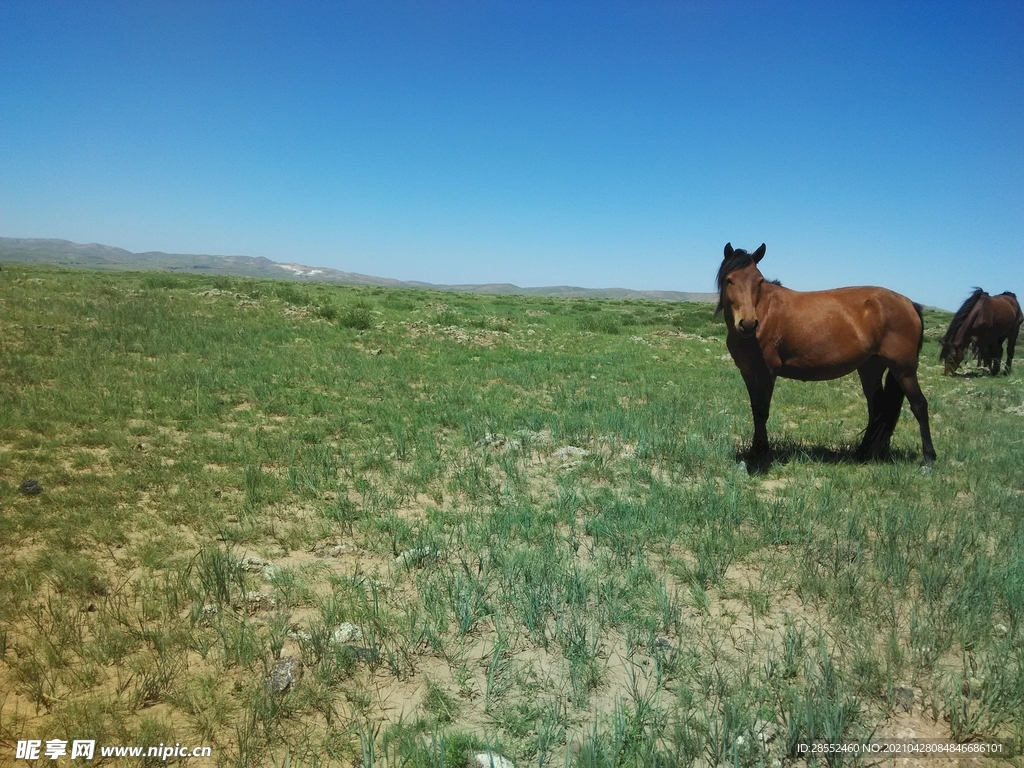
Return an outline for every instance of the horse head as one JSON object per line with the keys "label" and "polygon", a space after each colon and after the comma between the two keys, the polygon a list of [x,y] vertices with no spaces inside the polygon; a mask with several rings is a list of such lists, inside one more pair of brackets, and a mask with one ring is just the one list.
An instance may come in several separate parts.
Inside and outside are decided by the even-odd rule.
{"label": "horse head", "polygon": [[741,249],[733,249],[731,243],[727,243],[724,250],[724,258],[718,273],[717,280],[720,296],[717,312],[725,310],[727,324],[742,337],[751,338],[755,336],[759,323],[757,307],[765,280],[757,265],[765,253],[767,247],[763,243],[753,254]]}
{"label": "horse head", "polygon": [[945,362],[944,371],[945,375],[952,375],[962,362],[972,342],[972,336],[977,319],[977,313],[990,299],[989,295],[980,288],[976,287],[955,314],[941,342],[940,360]]}
{"label": "horse head", "polygon": [[944,369],[944,375],[948,376],[953,375],[960,365],[966,353],[966,346],[954,346],[950,345],[948,349],[943,351]]}

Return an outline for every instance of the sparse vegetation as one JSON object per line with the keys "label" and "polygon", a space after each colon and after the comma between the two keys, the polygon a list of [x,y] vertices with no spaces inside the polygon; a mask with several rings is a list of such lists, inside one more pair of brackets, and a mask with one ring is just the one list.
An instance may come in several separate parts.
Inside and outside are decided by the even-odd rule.
{"label": "sparse vegetation", "polygon": [[[709,305],[460,295],[384,288],[351,288],[196,275],[97,273],[5,264],[0,279],[0,752],[7,758],[20,738],[94,738],[102,742],[210,744],[219,765],[461,766],[469,752],[495,750],[524,766],[759,765],[799,760],[799,744],[905,737],[1001,740],[1018,753],[1024,746],[1024,501],[1022,490],[1024,377],[942,376],[937,344],[949,315],[928,312],[921,370],[939,456],[934,475],[920,474],[918,433],[908,412],[894,434],[894,461],[860,465],[851,458],[867,416],[857,377],[810,385],[779,382],[771,422],[777,460],[765,475],[751,476],[736,466],[751,420],[746,394]],[[26,479],[38,480],[42,493],[21,492]]]}

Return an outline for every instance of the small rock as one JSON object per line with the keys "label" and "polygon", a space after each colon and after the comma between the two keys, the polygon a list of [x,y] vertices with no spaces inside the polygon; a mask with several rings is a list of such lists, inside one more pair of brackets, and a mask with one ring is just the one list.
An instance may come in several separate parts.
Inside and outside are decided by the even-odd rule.
{"label": "small rock", "polygon": [[1000,623],[995,625],[994,630],[995,634],[1000,637],[1005,637],[1009,631],[1007,627]]}
{"label": "small rock", "polygon": [[244,607],[249,615],[257,613],[264,610],[271,610],[276,607],[276,600],[271,596],[258,591],[246,594],[245,606],[239,605],[234,606],[239,608]]}
{"label": "small rock", "polygon": [[570,445],[561,447],[554,452],[554,457],[558,460],[562,462],[561,469],[574,469],[584,457],[590,454],[588,450],[579,447]]}
{"label": "small rock", "polygon": [[965,697],[972,698],[980,698],[984,684],[984,680],[976,677],[970,677],[963,680],[962,685],[962,693]]}
{"label": "small rock", "polygon": [[896,689],[894,693],[895,699],[895,707],[897,712],[912,712],[912,710],[915,698],[913,690],[907,687],[901,686]]}
{"label": "small rock", "polygon": [[589,452],[585,449],[575,446],[570,445],[561,447],[554,452],[555,457],[561,460],[566,460],[574,458],[581,458],[588,455]]}
{"label": "small rock", "polygon": [[264,686],[273,693],[283,693],[289,690],[293,684],[303,676],[303,665],[300,659],[290,656],[279,660],[275,663],[270,672],[264,680]]}
{"label": "small rock", "polygon": [[467,760],[466,764],[467,768],[515,768],[514,764],[511,760],[493,752],[482,752],[471,755]]}
{"label": "small rock", "polygon": [[338,557],[344,554],[351,553],[358,550],[350,544],[338,543],[336,539],[329,539],[314,546],[310,551],[315,557]]}
{"label": "small rock", "polygon": [[437,550],[426,547],[407,550],[396,557],[395,562],[400,565],[405,567],[409,567],[426,559],[439,556]]}
{"label": "small rock", "polygon": [[767,750],[768,746],[776,737],[778,730],[778,726],[774,723],[759,718],[755,720],[752,730],[755,737],[763,749]]}
{"label": "small rock", "polygon": [[277,573],[278,567],[256,556],[247,556],[240,561],[240,567],[246,571],[260,571],[263,579],[267,581],[271,581]]}
{"label": "small rock", "polygon": [[478,443],[478,445],[509,451],[519,450],[522,445],[520,441],[513,438],[509,438],[501,434],[495,434],[488,432],[484,436]]}
{"label": "small rock", "polygon": [[312,635],[308,631],[300,629],[289,629],[287,632],[287,637],[297,642],[308,642],[312,640]]}
{"label": "small rock", "polygon": [[550,430],[546,429],[535,431],[527,429],[521,429],[516,433],[522,440],[541,445],[549,445],[553,442]]}
{"label": "small rock", "polygon": [[40,493],[43,491],[43,487],[39,481],[32,479],[26,479],[20,485],[20,490],[23,494],[30,495],[35,495]]}
{"label": "small rock", "polygon": [[482,438],[477,443],[478,445],[487,446],[501,443],[505,438],[501,435],[496,435],[487,431]]}
{"label": "small rock", "polygon": [[336,644],[348,644],[362,641],[364,635],[359,627],[349,622],[344,622],[335,629],[332,636],[332,641]]}

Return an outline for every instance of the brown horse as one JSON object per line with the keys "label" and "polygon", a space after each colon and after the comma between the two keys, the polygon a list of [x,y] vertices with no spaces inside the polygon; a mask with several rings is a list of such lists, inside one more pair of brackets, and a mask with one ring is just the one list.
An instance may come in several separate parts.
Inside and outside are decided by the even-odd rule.
{"label": "brown horse", "polygon": [[1008,292],[992,297],[980,288],[975,288],[973,292],[957,311],[943,339],[940,360],[945,361],[945,375],[952,375],[960,365],[969,347],[973,347],[977,353],[979,363],[994,375],[999,373],[1003,343],[1007,344],[1006,374],[1010,375],[1018,333],[1024,318],[1015,294]]}
{"label": "brown horse", "polygon": [[[757,266],[766,251],[764,243],[752,254],[726,244],[716,281],[721,295],[717,311],[724,311],[728,330],[727,346],[744,379],[750,399],[754,425],[752,458],[761,462],[770,455],[766,428],[775,381],[778,376],[804,381],[830,380],[858,371],[868,406],[868,425],[857,455],[860,459],[877,458],[887,453],[905,395],[920,426],[924,465],[930,468],[936,456],[930,435],[927,405],[917,379],[918,357],[923,339],[923,322],[920,306],[894,291],[875,287],[855,287],[802,293],[766,281]],[[883,375],[888,368],[889,373],[883,386]]]}

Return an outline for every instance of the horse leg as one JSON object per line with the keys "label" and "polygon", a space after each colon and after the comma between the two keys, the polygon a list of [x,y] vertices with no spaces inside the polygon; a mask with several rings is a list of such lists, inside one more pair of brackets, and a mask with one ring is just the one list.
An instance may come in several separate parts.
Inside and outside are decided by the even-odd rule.
{"label": "horse leg", "polygon": [[[922,441],[922,450],[924,466],[931,467],[936,457],[936,453],[931,438],[928,417],[927,401],[922,392],[918,380],[915,368],[891,367],[889,376],[886,383],[887,391],[891,385],[901,388],[909,402],[912,411],[919,424]],[[892,422],[894,428],[899,415],[898,410]],[[899,397],[900,405],[903,397]]]}
{"label": "horse leg", "polygon": [[857,459],[861,461],[866,460],[876,452],[872,445],[876,442],[882,426],[880,418],[882,409],[882,378],[886,367],[884,361],[877,357],[873,357],[858,370],[868,408],[868,422],[863,439],[856,453]]}
{"label": "horse leg", "polygon": [[776,378],[766,371],[761,374],[744,374],[744,379],[750,400],[754,426],[754,432],[751,453],[752,459],[763,460],[769,456],[769,446],[767,434],[766,423],[769,417],[771,401]]}
{"label": "horse leg", "polygon": [[1014,356],[1015,346],[1017,339],[1019,329],[1014,329],[1007,338],[1007,355],[1005,367],[1005,372],[1009,377],[1012,367],[1012,361]]}
{"label": "horse leg", "polygon": [[991,376],[998,376],[1001,365],[1003,350],[1003,344],[1001,339],[995,339],[992,343],[990,351],[991,358],[989,362],[989,371]]}

